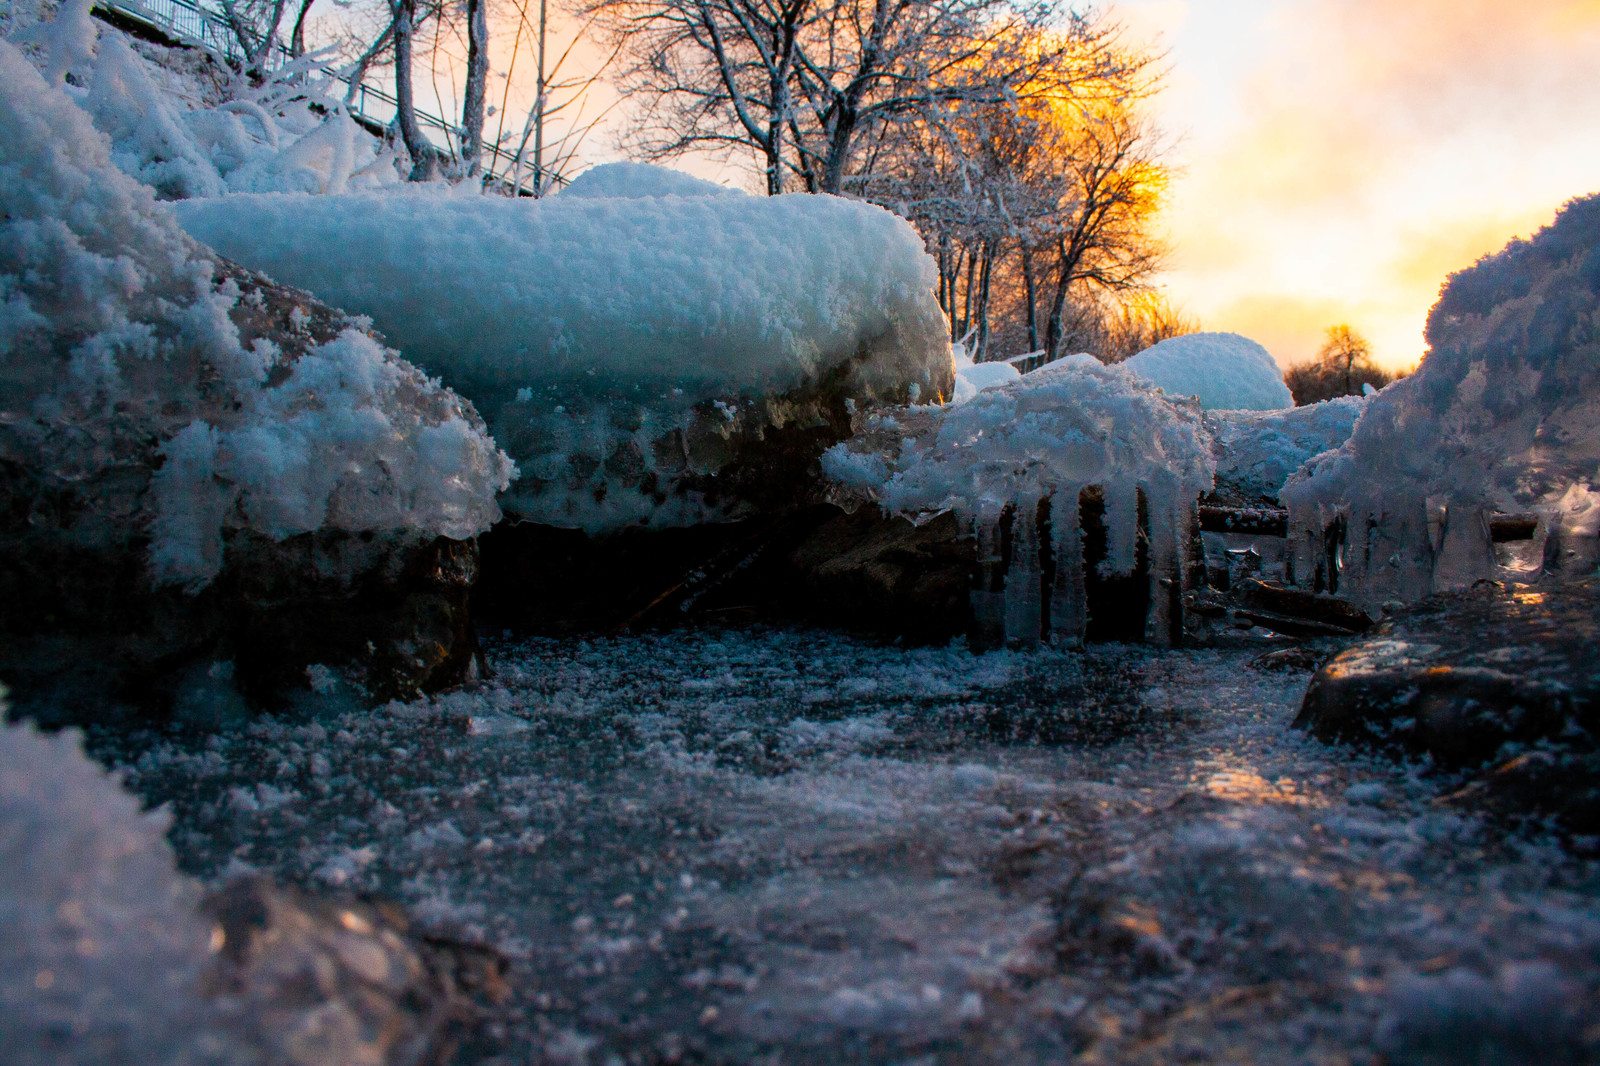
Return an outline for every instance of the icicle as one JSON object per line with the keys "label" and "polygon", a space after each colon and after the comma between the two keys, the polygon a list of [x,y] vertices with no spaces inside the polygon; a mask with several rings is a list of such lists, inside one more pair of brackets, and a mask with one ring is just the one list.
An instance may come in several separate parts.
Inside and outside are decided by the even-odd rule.
{"label": "icicle", "polygon": [[1083,641],[1086,622],[1086,600],[1079,506],[1080,485],[1055,491],[1051,499],[1051,530],[1055,568],[1050,597],[1050,641],[1079,647]]}
{"label": "icicle", "polygon": [[1039,643],[1041,624],[1041,564],[1037,524],[1038,501],[1017,500],[1012,506],[1011,547],[1009,566],[1004,576],[1004,636],[1007,646],[1031,648]]}
{"label": "icicle", "polygon": [[1106,576],[1131,574],[1137,565],[1138,517],[1138,493],[1130,485],[1109,483],[1104,486],[1107,549],[1102,571]]}
{"label": "icicle", "polygon": [[1433,591],[1443,591],[1470,587],[1477,580],[1495,577],[1498,567],[1489,528],[1488,516],[1483,507],[1463,503],[1444,507],[1444,522],[1432,574]]}
{"label": "icicle", "polygon": [[973,642],[977,648],[988,648],[1002,645],[1005,637],[1005,613],[1004,572],[1002,568],[1002,538],[999,515],[992,519],[981,517],[962,519],[963,525],[969,524],[977,546],[977,577],[970,594],[974,625]]}
{"label": "icicle", "polygon": [[1151,490],[1141,490],[1145,498],[1146,523],[1149,536],[1149,555],[1150,607],[1146,620],[1145,640],[1159,644],[1176,644],[1181,627],[1183,585],[1178,533],[1181,523],[1174,509],[1175,492],[1166,486],[1153,486]]}

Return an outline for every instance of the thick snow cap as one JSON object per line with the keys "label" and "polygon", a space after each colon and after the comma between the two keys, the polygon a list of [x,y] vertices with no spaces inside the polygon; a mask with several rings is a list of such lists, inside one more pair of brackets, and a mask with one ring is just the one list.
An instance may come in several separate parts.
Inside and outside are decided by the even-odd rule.
{"label": "thick snow cap", "polygon": [[112,167],[108,140],[60,88],[47,83],[19,51],[0,41],[0,456],[77,501],[72,534],[77,547],[116,547],[148,531],[151,576],[194,587],[208,583],[221,568],[227,531],[250,530],[277,539],[321,529],[393,533],[407,538],[470,537],[499,518],[494,496],[512,471],[468,406],[339,316],[321,344],[298,326],[244,344],[238,322],[267,312],[263,303],[241,303],[241,289],[209,252],[186,236],[152,191]]}
{"label": "thick snow cap", "polygon": [[716,184],[674,169],[640,163],[618,162],[599,165],[584,171],[563,188],[558,195],[570,198],[649,198],[669,196],[739,196],[748,195],[740,190]]}
{"label": "thick snow cap", "polygon": [[824,195],[591,198],[566,194],[537,201],[419,194],[383,196],[239,196],[174,205],[187,230],[224,253],[339,306],[369,314],[392,342],[475,403],[526,475],[501,502],[523,518],[599,532],[632,523],[684,524],[713,518],[671,480],[696,463],[692,438],[732,434],[750,420],[785,425],[786,411],[749,408],[800,390],[828,389],[842,405],[930,400],[950,390],[951,350],[934,292],[936,272],[919,236],[903,219],[872,205]]}
{"label": "thick snow cap", "polygon": [[1195,396],[1203,408],[1215,410],[1275,410],[1293,406],[1293,400],[1275,361],[1262,345],[1233,332],[1193,333],[1164,340],[1121,363],[1126,369],[1163,389],[1170,396]]}
{"label": "thick snow cap", "polygon": [[1595,532],[1600,523],[1600,298],[1600,195],[1570,201],[1549,227],[1450,277],[1427,322],[1428,351],[1417,371],[1373,396],[1348,443],[1307,463],[1281,494],[1291,511],[1291,548],[1299,552],[1297,578],[1305,583],[1323,582],[1364,600],[1408,599],[1500,575],[1486,520],[1491,511],[1535,513],[1546,568],[1588,573],[1595,566]]}

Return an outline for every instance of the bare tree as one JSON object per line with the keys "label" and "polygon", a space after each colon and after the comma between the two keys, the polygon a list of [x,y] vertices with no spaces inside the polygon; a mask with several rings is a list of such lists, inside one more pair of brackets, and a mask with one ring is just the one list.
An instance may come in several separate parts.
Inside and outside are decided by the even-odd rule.
{"label": "bare tree", "polygon": [[487,81],[489,69],[488,48],[487,0],[465,0],[465,17],[468,41],[467,68],[462,110],[461,167],[466,177],[475,177],[479,174],[485,116]]}
{"label": "bare tree", "polygon": [[1298,406],[1347,395],[1360,395],[1367,386],[1382,388],[1401,376],[1384,370],[1371,362],[1371,346],[1363,336],[1346,323],[1327,328],[1324,344],[1316,357],[1290,367],[1283,377]]}
{"label": "bare tree", "polygon": [[287,0],[221,0],[224,21],[243,54],[242,70],[254,83],[259,83],[266,78],[274,50],[279,47],[278,34]]}

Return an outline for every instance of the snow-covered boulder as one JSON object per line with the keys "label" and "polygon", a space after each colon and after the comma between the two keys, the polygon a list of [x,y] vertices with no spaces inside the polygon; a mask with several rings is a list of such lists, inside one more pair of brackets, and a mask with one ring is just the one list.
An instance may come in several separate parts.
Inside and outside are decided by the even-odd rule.
{"label": "snow-covered boulder", "polygon": [[1290,548],[1300,583],[1328,585],[1369,604],[1403,600],[1502,576],[1488,527],[1492,512],[1536,514],[1545,569],[1580,574],[1594,571],[1600,547],[1600,326],[1600,195],[1573,200],[1538,234],[1451,276],[1428,319],[1429,348],[1417,371],[1373,396],[1348,443],[1310,461],[1281,494],[1291,513]]}
{"label": "snow-covered boulder", "polygon": [[[103,627],[126,624],[156,586],[210,591],[209,604],[237,595],[280,606],[304,594],[317,579],[345,588],[378,573],[397,578],[441,540],[469,539],[500,517],[494,498],[513,472],[471,406],[383,346],[360,322],[221,260],[189,238],[151,192],[111,166],[109,141],[59,88],[48,84],[17,49],[0,41],[0,467],[1,629],[31,634],[45,617]],[[402,674],[416,675],[429,654],[395,653]],[[279,572],[298,563],[306,576]]]}
{"label": "snow-covered boulder", "polygon": [[915,231],[900,218],[872,205],[822,195],[577,197],[569,193],[541,200],[430,195],[236,196],[174,205],[187,231],[225,254],[345,308],[366,314],[411,358],[474,402],[522,472],[501,505],[520,518],[599,534],[638,524],[660,527],[726,520],[803,500],[818,453],[849,434],[852,410],[950,395],[953,370],[943,319],[934,295],[935,269]]}
{"label": "snow-covered boulder", "polygon": [[[1142,573],[1153,586],[1182,588],[1182,559],[1197,498],[1213,486],[1213,443],[1195,404],[1170,400],[1136,376],[1088,356],[1075,354],[956,406],[920,408],[867,419],[863,432],[826,452],[822,467],[845,494],[872,501],[885,511],[923,521],[952,510],[978,544],[978,564],[985,570],[972,599],[979,631],[1000,631],[1008,641],[1030,643],[1045,635],[1072,643],[1083,638],[1091,611],[1089,583]],[[1134,639],[1170,640],[1173,599],[1164,591],[1145,602]],[[1097,543],[1088,545],[1083,535],[1092,525]]]}
{"label": "snow-covered boulder", "polygon": [[703,197],[746,196],[742,190],[717,184],[671,168],[639,163],[615,162],[592,167],[582,172],[557,194],[566,198],[649,198],[669,196]]}
{"label": "snow-covered boulder", "polygon": [[1275,410],[1293,406],[1293,400],[1275,360],[1260,344],[1238,334],[1222,332],[1187,334],[1167,339],[1127,359],[1121,366],[1175,396],[1194,396],[1203,408],[1214,410]]}

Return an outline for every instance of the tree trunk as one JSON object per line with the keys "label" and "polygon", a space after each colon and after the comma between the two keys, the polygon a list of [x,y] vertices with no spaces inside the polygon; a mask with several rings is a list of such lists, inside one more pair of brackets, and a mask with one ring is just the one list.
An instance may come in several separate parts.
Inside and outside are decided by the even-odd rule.
{"label": "tree trunk", "polygon": [[1026,307],[1026,320],[1029,352],[1039,351],[1039,347],[1036,317],[1036,287],[1031,250],[1025,242],[1021,246],[1021,260],[1023,269]]}
{"label": "tree trunk", "polygon": [[424,139],[417,121],[414,103],[414,92],[412,62],[415,10],[415,0],[395,0],[394,39],[396,77],[397,121],[403,142],[413,163],[408,181],[430,181],[437,175],[437,153],[431,144]]}
{"label": "tree trunk", "polygon": [[466,0],[468,39],[468,66],[463,102],[462,164],[467,177],[476,177],[479,171],[485,113],[486,86],[489,67],[488,51],[487,0]]}
{"label": "tree trunk", "polygon": [[303,0],[291,33],[290,51],[292,56],[297,58],[305,54],[305,39],[304,34],[307,17],[312,6],[314,0]]}

